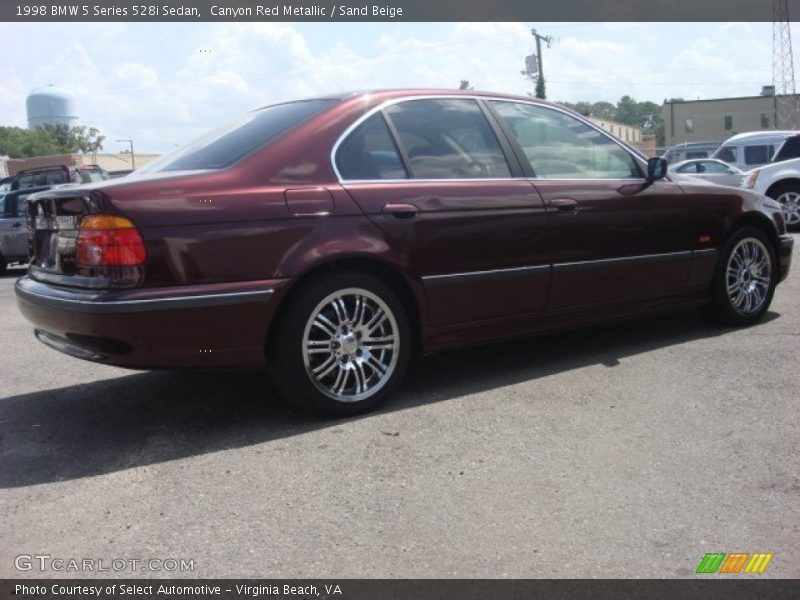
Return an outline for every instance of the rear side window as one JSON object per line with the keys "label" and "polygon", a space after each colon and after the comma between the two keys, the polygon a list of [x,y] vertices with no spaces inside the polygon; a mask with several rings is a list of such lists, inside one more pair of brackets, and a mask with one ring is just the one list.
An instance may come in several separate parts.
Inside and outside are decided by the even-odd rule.
{"label": "rear side window", "polygon": [[337,100],[324,100],[320,99],[286,103],[267,107],[249,113],[243,118],[204,137],[171,154],[149,164],[137,171],[144,172],[207,169],[219,169],[227,167],[308,119],[334,104]]}
{"label": "rear side window", "polygon": [[770,154],[768,145],[758,145],[756,146],[744,146],[744,161],[746,165],[758,165],[769,163]]}
{"label": "rear side window", "polygon": [[29,174],[21,177],[18,181],[17,189],[22,189],[34,186],[34,174]]}
{"label": "rear side window", "polygon": [[412,179],[426,179],[510,178],[510,171],[499,143],[489,123],[477,103],[468,99],[428,99],[407,101],[387,107],[386,114],[394,126],[407,157]]}
{"label": "rear side window", "polygon": [[397,148],[382,114],[376,113],[370,117],[355,129],[340,146],[336,155],[336,165],[342,179],[355,180],[406,179],[407,175]]}

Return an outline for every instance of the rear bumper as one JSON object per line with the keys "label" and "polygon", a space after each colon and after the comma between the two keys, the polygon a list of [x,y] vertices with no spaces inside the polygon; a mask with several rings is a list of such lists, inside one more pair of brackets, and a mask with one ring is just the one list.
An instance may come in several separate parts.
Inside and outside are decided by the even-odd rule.
{"label": "rear bumper", "polygon": [[791,264],[794,241],[794,237],[788,234],[779,237],[778,265],[778,281],[783,281],[788,275]]}
{"label": "rear bumper", "polygon": [[264,364],[264,345],[270,320],[287,280],[277,280],[117,291],[75,290],[43,283],[26,276],[18,280],[15,286],[18,304],[23,315],[34,325],[36,338],[50,347],[79,358],[133,368],[220,367],[260,366]]}

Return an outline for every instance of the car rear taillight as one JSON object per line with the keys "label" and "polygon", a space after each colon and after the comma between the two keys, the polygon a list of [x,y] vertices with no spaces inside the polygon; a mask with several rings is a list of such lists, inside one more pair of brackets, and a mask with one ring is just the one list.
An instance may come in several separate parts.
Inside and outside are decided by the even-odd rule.
{"label": "car rear taillight", "polygon": [[146,256],[144,245],[141,236],[131,221],[123,217],[108,215],[88,215],[81,218],[77,240],[77,264],[84,266],[136,266],[144,263]]}

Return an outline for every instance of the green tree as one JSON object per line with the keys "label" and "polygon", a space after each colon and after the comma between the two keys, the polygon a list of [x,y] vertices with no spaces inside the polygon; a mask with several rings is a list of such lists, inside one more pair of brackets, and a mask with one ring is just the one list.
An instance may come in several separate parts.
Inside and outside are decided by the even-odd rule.
{"label": "green tree", "polygon": [[638,125],[638,103],[631,97],[625,94],[617,103],[614,115],[614,120],[621,123],[629,125]]}
{"label": "green tree", "polygon": [[42,156],[61,153],[61,149],[48,133],[41,129],[25,129],[17,127],[0,127],[0,155],[7,155],[12,158],[26,158],[36,156]]}
{"label": "green tree", "polygon": [[40,128],[48,133],[58,147],[65,153],[83,153],[87,154],[94,153],[102,149],[105,138],[96,127],[78,126],[71,127],[65,124],[45,124]]}
{"label": "green tree", "polygon": [[97,152],[103,148],[103,143],[106,138],[97,128],[88,126],[79,126],[73,128],[77,151],[86,154],[92,154]]}
{"label": "green tree", "polygon": [[570,108],[576,112],[584,116],[590,116],[592,113],[592,103],[584,101],[580,101],[575,103],[568,103],[562,102],[562,104]]}
{"label": "green tree", "polygon": [[605,101],[600,101],[592,104],[591,107],[591,114],[594,116],[602,119],[615,120],[616,110],[615,105]]}
{"label": "green tree", "polygon": [[[651,101],[637,101],[630,96],[625,95],[615,104],[604,101],[592,102],[582,101],[573,103],[563,102],[561,103],[586,116],[592,116],[602,119],[610,120],[640,128],[644,134],[655,135],[657,145],[663,146],[665,138],[661,106]],[[679,98],[674,101],[681,101]]]}

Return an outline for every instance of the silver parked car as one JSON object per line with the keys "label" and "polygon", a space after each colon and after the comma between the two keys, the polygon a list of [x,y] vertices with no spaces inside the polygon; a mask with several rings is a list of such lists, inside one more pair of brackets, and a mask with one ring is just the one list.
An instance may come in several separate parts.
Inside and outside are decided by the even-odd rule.
{"label": "silver parked car", "polygon": [[683,161],[669,166],[669,172],[700,178],[716,184],[736,187],[740,185],[746,174],[736,167],[720,160],[707,158],[705,159],[695,159]]}
{"label": "silver parked car", "polygon": [[[762,130],[737,134],[729,138],[712,154],[711,158],[717,159],[742,169],[749,170],[774,161],[774,157],[782,150],[787,140],[797,136],[799,132],[794,130]],[[794,152],[781,152],[781,154],[789,154],[789,156],[782,156],[780,160],[795,157]],[[796,149],[793,145],[787,150]]]}

